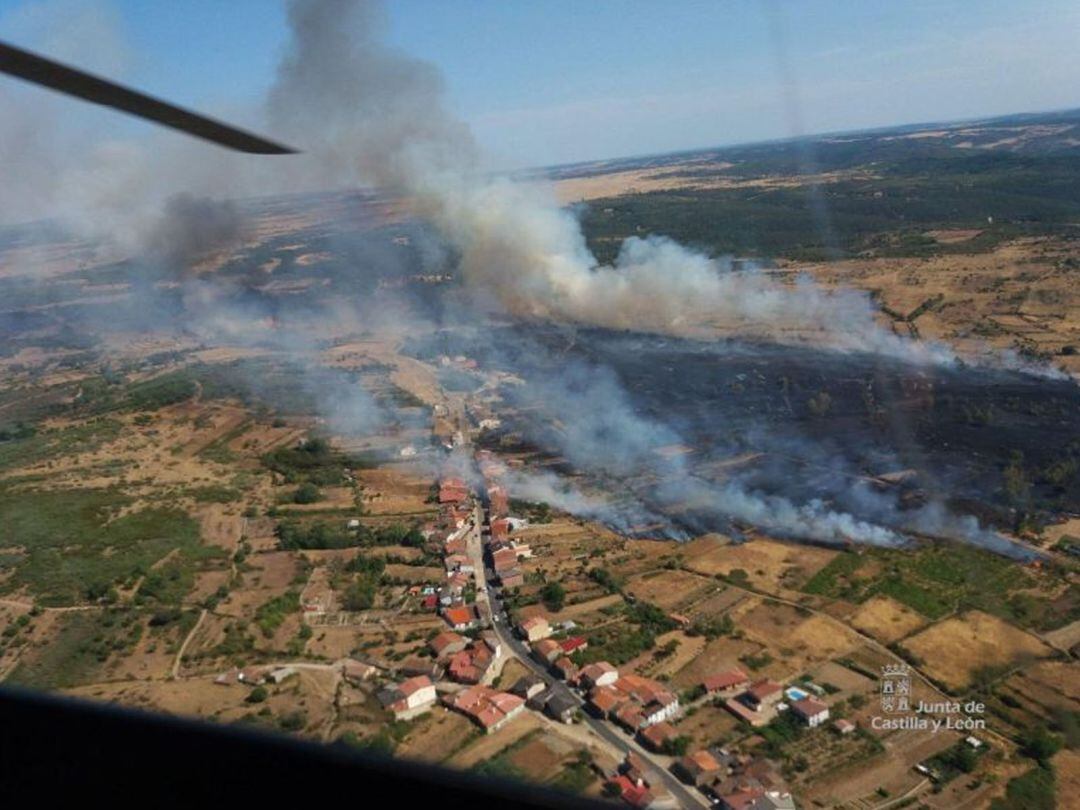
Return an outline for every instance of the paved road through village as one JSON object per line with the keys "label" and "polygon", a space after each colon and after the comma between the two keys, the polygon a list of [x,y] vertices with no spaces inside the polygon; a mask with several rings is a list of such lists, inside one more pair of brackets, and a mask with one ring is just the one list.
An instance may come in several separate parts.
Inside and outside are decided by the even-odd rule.
{"label": "paved road through village", "polygon": [[[478,507],[473,516],[473,524],[467,539],[467,551],[475,570],[477,589],[477,603],[481,618],[489,624],[506,650],[546,683],[558,694],[568,697],[579,706],[585,705],[583,699],[533,659],[527,646],[513,634],[508,615],[496,590],[488,581],[488,575],[494,577],[494,573],[487,570],[484,563],[481,536],[481,519]],[[709,806],[705,798],[689,790],[672,774],[654,760],[652,756],[633,740],[602,720],[593,717],[583,712],[586,724],[600,737],[621,752],[633,751],[649,765],[681,807],[686,808]]]}

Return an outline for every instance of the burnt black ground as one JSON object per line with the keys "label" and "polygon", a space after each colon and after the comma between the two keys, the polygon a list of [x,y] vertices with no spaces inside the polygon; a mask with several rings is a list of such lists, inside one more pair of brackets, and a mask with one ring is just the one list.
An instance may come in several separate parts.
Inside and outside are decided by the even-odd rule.
{"label": "burnt black ground", "polygon": [[[914,365],[878,355],[763,343],[695,341],[611,331],[508,327],[492,331],[456,330],[413,342],[412,351],[429,359],[443,353],[469,355],[488,365],[517,372],[529,382],[563,374],[572,363],[614,373],[637,417],[673,433],[693,451],[684,458],[695,475],[714,476],[714,461],[749,452],[765,453],[738,473],[751,487],[803,500],[821,496],[858,511],[843,495],[853,481],[909,468],[919,473],[907,486],[966,506],[965,510],[998,525],[1008,524],[1016,508],[1043,512],[1080,512],[1080,475],[1053,475],[1054,466],[1080,462],[1080,387],[1075,382],[1008,370],[958,365]],[[1003,472],[1010,463],[1019,466],[1030,483],[1030,496],[1019,500],[1003,491]],[[519,424],[529,437],[544,445],[543,426]],[[525,410],[525,421],[540,419],[548,402],[536,401],[539,411]],[[529,386],[512,394],[517,404],[530,404]],[[549,397],[548,386],[539,386],[537,396]]]}

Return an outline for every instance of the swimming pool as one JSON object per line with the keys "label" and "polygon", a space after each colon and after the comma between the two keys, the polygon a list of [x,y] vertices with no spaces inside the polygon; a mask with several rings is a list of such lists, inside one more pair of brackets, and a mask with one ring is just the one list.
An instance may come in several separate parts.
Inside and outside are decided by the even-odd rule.
{"label": "swimming pool", "polygon": [[794,701],[802,700],[808,697],[808,693],[796,687],[789,687],[785,692],[785,693],[789,700]]}

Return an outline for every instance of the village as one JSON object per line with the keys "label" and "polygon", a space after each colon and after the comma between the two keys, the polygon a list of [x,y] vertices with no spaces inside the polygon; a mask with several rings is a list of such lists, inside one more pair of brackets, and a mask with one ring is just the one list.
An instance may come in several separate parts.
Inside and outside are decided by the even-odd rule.
{"label": "village", "polygon": [[[420,612],[439,616],[444,629],[428,632],[425,652],[395,664],[352,656],[339,662],[343,677],[354,685],[371,688],[390,721],[410,722],[431,712],[450,711],[468,718],[483,735],[492,735],[531,713],[553,724],[578,727],[576,738],[596,752],[589,759],[603,785],[602,794],[635,807],[715,806],[741,810],[790,810],[797,806],[776,762],[746,753],[762,741],[751,733],[738,748],[715,745],[691,750],[679,722],[703,704],[721,707],[749,731],[767,726],[783,714],[814,733],[848,735],[856,731],[855,723],[841,719],[831,724],[825,690],[809,682],[787,687],[769,678],[754,679],[737,666],[708,674],[689,691],[618,667],[605,660],[587,661],[588,638],[573,620],[554,622],[541,612],[514,621],[508,602],[524,583],[523,564],[535,556],[526,539],[528,519],[510,514],[510,494],[501,478],[506,466],[487,450],[478,450],[473,461],[480,476],[472,487],[450,462],[437,484],[437,518],[421,528],[427,547],[437,548],[446,574],[441,582],[416,583],[406,589]],[[280,684],[297,673],[297,665],[253,667],[221,674],[219,683]],[[322,606],[308,601],[303,605],[307,621],[318,621]],[[509,683],[500,677],[511,661],[524,673]],[[669,618],[674,626],[689,627],[689,618],[673,612]]]}
{"label": "village", "polygon": [[[997,661],[1008,694],[1059,705],[1068,689],[1067,663],[1055,659],[1051,642],[976,609],[935,621],[885,593],[850,600],[834,596],[854,564],[872,576],[886,558],[876,551],[808,547],[751,530],[738,539],[711,533],[683,543],[624,533],[555,508],[519,485],[538,458],[499,438],[515,413],[498,400],[500,387],[518,384],[461,356],[426,363],[362,340],[325,349],[323,362],[356,370],[374,395],[396,402],[400,421],[359,439],[337,436],[316,419],[258,416],[234,401],[185,402],[162,411],[154,425],[131,421],[133,437],[101,448],[101,459],[127,453],[136,465],[164,441],[176,448],[187,475],[225,483],[241,469],[254,486],[231,502],[192,503],[208,545],[225,550],[192,567],[181,613],[148,601],[145,635],[69,682],[70,694],[296,733],[309,739],[535,783],[637,807],[884,807],[913,797],[942,809],[985,795],[1021,769],[1016,742],[987,725],[907,723],[900,701],[936,706],[959,701],[980,677],[975,661]],[[95,632],[83,619],[117,610],[103,603],[48,610],[34,623],[31,605],[18,598],[0,608],[29,619],[0,666],[51,674],[47,646],[33,642],[47,633]],[[177,563],[175,554],[139,588],[122,592],[121,600],[148,599]],[[889,667],[909,666],[909,692],[886,696]],[[444,374],[472,374],[473,392],[466,395],[439,385]],[[316,479],[317,498],[302,497]]]}
{"label": "village", "polygon": [[[501,762],[519,748],[559,740],[579,758],[567,760],[591,793],[637,807],[716,807],[761,810],[792,810],[808,775],[826,773],[830,763],[857,763],[882,751],[865,706],[872,664],[829,662],[842,647],[804,658],[817,674],[791,675],[790,667],[772,663],[769,647],[730,642],[760,623],[740,624],[765,608],[739,610],[749,593],[730,586],[703,587],[702,577],[667,570],[675,559],[660,543],[635,540],[631,557],[625,557],[626,542],[596,537],[567,560],[560,536],[577,537],[586,524],[561,518],[553,524],[546,507],[517,499],[508,482],[521,461],[474,445],[475,436],[499,424],[489,398],[435,395],[416,385],[433,403],[432,451],[418,435],[399,452],[403,469],[436,465],[439,471],[424,500],[430,512],[412,527],[413,547],[391,546],[384,553],[398,586],[360,611],[346,606],[336,569],[363,570],[376,550],[303,552],[314,566],[299,599],[304,623],[317,632],[316,643],[331,633],[342,642],[308,647],[309,652],[339,650],[335,663],[248,667],[220,674],[218,683],[281,684],[307,666],[332,667],[350,687],[352,696],[337,703],[378,707],[366,722],[418,740],[397,753],[466,762],[471,755],[441,750],[429,735],[445,725],[441,717],[459,716],[492,745],[465,745]],[[931,759],[954,742],[944,734],[919,745],[904,783],[922,790],[937,778]],[[654,648],[630,655],[616,651],[636,632],[634,621],[653,622],[659,631]],[[701,633],[723,645],[727,652],[692,658]],[[616,586],[604,567],[610,559],[631,576],[626,585]],[[443,364],[477,375],[475,362],[443,357]],[[653,589],[653,584],[680,577],[673,594]],[[360,532],[362,520],[349,517],[343,530]],[[564,605],[563,588],[575,589],[574,606]],[[755,547],[773,548],[764,538]],[[671,667],[663,663],[677,649]]]}

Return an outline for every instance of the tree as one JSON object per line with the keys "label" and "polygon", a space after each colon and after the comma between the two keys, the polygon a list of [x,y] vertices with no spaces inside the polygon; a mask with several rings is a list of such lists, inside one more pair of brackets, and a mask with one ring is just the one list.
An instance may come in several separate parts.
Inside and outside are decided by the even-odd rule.
{"label": "tree", "polygon": [[592,568],[589,572],[589,577],[611,593],[615,593],[619,590],[619,586],[614,576],[607,569],[601,568]]}
{"label": "tree", "polygon": [[1062,748],[1062,739],[1051,733],[1044,727],[1040,725],[1031,729],[1021,736],[1021,753],[1037,761],[1044,766],[1048,765],[1051,759]]}
{"label": "tree", "polygon": [[342,607],[347,611],[353,612],[371,609],[374,605],[376,592],[375,583],[369,579],[363,578],[348,587],[342,597]]}
{"label": "tree", "polygon": [[321,500],[323,496],[321,490],[313,483],[309,482],[305,482],[298,487],[294,493],[293,498],[294,503],[299,504],[310,504]]}
{"label": "tree", "polygon": [[249,703],[255,704],[264,702],[268,696],[268,692],[263,686],[256,686],[249,694],[245,701]]}
{"label": "tree", "polygon": [[739,568],[735,568],[730,571],[728,578],[731,582],[739,586],[744,587],[749,584],[749,577],[747,572],[743,569]]}
{"label": "tree", "polygon": [[688,749],[690,741],[690,737],[684,735],[680,735],[672,739],[665,740],[662,747],[665,754],[672,756],[684,756]]}
{"label": "tree", "polygon": [[566,592],[564,587],[559,582],[550,582],[541,590],[541,597],[546,607],[553,612],[561,611],[565,603]]}

